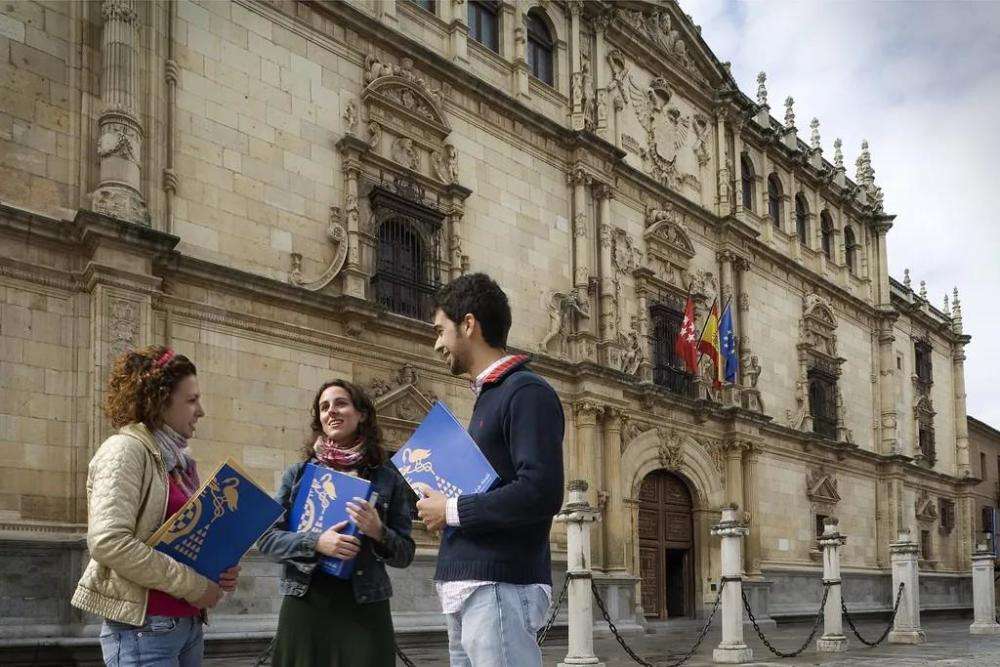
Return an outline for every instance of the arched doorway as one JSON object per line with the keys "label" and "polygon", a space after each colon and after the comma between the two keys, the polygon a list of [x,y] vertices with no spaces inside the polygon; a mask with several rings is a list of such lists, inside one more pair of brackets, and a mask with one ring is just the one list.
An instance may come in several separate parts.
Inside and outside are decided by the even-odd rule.
{"label": "arched doorway", "polygon": [[638,525],[638,538],[643,611],[647,618],[662,619],[692,616],[694,599],[694,551],[692,515],[692,498],[687,486],[680,477],[664,470],[655,470],[643,479],[639,492]]}

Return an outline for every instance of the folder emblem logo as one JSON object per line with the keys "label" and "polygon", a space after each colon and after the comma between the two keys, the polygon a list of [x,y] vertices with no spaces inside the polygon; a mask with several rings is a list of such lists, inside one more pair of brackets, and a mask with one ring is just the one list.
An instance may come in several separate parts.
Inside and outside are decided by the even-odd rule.
{"label": "folder emblem logo", "polygon": [[[303,508],[303,513],[296,530],[298,532],[311,532],[323,525],[322,519],[332,500],[337,499],[337,491],[333,481],[333,475],[328,472],[312,478],[311,487],[313,494],[310,495]],[[320,506],[318,512],[315,504],[318,499]]]}
{"label": "folder emblem logo", "polygon": [[179,515],[162,538],[162,544],[172,544],[175,540],[180,540],[175,549],[180,553],[196,561],[201,548],[211,525],[228,511],[237,511],[239,496],[238,487],[241,481],[236,477],[228,477],[220,484],[215,478],[209,481],[207,487],[211,496],[212,508],[212,517],[202,523],[203,507],[202,497],[199,497]]}
{"label": "folder emblem logo", "polygon": [[[434,470],[431,458],[432,452],[428,449],[407,447],[402,450],[401,459],[403,465],[399,470],[400,474],[409,481],[412,475],[423,473],[433,476],[438,490],[449,497],[463,495],[463,490],[437,474]],[[417,491],[425,489],[431,489],[429,485],[423,482],[412,482],[411,486]]]}

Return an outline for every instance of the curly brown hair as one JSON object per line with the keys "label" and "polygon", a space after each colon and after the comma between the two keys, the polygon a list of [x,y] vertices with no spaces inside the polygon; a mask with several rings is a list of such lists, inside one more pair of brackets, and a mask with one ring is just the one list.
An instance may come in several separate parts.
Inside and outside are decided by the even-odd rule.
{"label": "curly brown hair", "polygon": [[362,465],[374,468],[386,462],[387,456],[382,444],[382,433],[379,427],[374,403],[365,391],[355,384],[342,379],[335,379],[322,384],[317,391],[312,402],[310,426],[311,435],[305,443],[302,453],[306,462],[315,456],[314,445],[317,438],[324,434],[320,420],[319,400],[323,392],[331,386],[341,387],[348,393],[354,406],[362,415],[358,425],[358,436],[363,439],[365,452]]}
{"label": "curly brown hair", "polygon": [[156,366],[156,362],[170,349],[164,346],[155,345],[125,352],[115,359],[110,375],[104,403],[104,411],[113,426],[119,428],[131,423],[142,423],[153,431],[163,424],[163,414],[168,406],[171,394],[176,386],[188,376],[197,374],[195,365],[185,356],[177,354],[161,366]]}

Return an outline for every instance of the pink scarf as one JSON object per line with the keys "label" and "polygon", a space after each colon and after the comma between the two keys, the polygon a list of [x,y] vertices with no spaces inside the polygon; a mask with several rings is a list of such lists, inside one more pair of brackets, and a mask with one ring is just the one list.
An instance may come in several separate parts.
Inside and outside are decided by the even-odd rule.
{"label": "pink scarf", "polygon": [[339,445],[324,435],[319,435],[316,440],[313,448],[318,460],[325,465],[336,470],[343,472],[355,469],[364,457],[364,440],[359,438],[352,448],[344,448]]}

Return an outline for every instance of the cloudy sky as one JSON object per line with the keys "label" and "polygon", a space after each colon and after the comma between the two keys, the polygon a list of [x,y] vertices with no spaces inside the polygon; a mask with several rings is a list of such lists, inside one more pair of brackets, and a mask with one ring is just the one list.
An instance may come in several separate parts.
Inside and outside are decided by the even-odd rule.
{"label": "cloudy sky", "polygon": [[1000,219],[993,200],[1000,188],[1000,2],[821,2],[680,0],[681,7],[702,27],[702,35],[720,60],[732,62],[732,72],[742,91],[755,98],[757,72],[765,70],[772,116],[783,118],[785,97],[792,95],[800,137],[808,141],[810,119],[818,117],[825,157],[832,160],[834,138],[841,137],[849,176],[854,177],[854,163],[863,139],[869,140],[877,183],[883,187],[887,212],[899,214],[888,236],[890,273],[902,282],[904,268],[909,268],[915,290],[926,280],[929,301],[941,309],[945,292],[959,287],[965,333],[972,335],[965,366],[969,414],[1000,429],[1000,348],[996,339],[1000,338]]}

